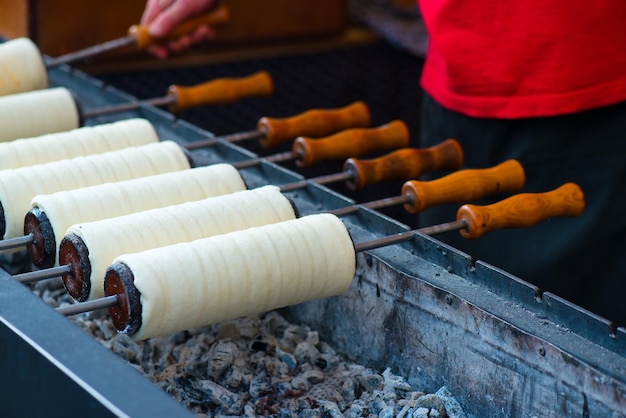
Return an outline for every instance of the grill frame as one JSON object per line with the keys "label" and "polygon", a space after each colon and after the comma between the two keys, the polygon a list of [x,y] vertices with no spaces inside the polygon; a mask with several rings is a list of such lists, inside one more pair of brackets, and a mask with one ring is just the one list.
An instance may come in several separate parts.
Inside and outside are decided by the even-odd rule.
{"label": "grill frame", "polygon": [[[538,302],[535,287],[492,266],[479,262],[431,237],[417,235],[412,241],[360,254],[356,279],[347,294],[284,309],[286,315],[318,329],[349,357],[375,368],[391,367],[405,375],[410,383],[434,390],[446,384],[470,416],[543,415],[547,411],[568,415],[586,412],[594,416],[616,416],[626,410],[626,329],[620,327],[611,338],[611,324],[547,292]],[[0,368],[7,371],[0,379],[6,398],[2,406],[15,415],[63,416],[70,410],[89,411],[90,416],[193,416],[149,382],[18,283],[0,271]],[[51,85],[70,87],[86,109],[137,99],[77,70],[61,66],[49,72]],[[213,135],[152,106],[142,105],[136,110],[84,120],[86,126],[132,117],[144,117],[154,124],[161,138],[184,143]],[[409,229],[406,225],[375,211],[364,209],[343,219],[356,242]],[[303,189],[289,193],[303,215],[350,205],[354,201],[325,187],[312,184]],[[268,184],[282,184],[302,179],[301,175],[277,165],[265,162],[241,172],[250,188]],[[208,149],[193,151],[198,164],[239,161],[257,156],[243,147],[224,142]],[[467,368],[480,358],[481,380],[473,381],[456,373],[455,367]],[[363,323],[363,318],[377,318],[384,318],[384,327],[377,329],[375,323]],[[428,329],[430,341],[420,341],[422,327]],[[355,348],[354,341],[364,342]]]}

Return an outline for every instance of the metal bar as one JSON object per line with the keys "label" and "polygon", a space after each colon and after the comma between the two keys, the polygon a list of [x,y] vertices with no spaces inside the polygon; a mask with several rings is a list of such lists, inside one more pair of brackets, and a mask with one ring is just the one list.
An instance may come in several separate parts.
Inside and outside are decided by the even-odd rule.
{"label": "metal bar", "polygon": [[468,224],[464,219],[454,221],[431,226],[404,232],[371,240],[361,243],[355,245],[355,249],[356,253],[368,250],[391,245],[410,240],[417,233],[428,235],[432,235],[466,228]]}
{"label": "metal bar", "polygon": [[378,200],[369,202],[362,205],[363,206],[370,209],[378,209],[395,205],[402,204],[410,203],[411,199],[410,195],[400,195],[393,197],[380,199]]}
{"label": "metal bar", "polygon": [[239,169],[251,167],[256,165],[262,162],[262,161],[279,162],[287,161],[296,158],[295,154],[291,151],[275,154],[265,157],[259,157],[234,163],[232,164],[235,168]]}
{"label": "metal bar", "polygon": [[63,307],[57,308],[56,311],[61,314],[65,316],[69,316],[101,309],[105,309],[117,305],[118,301],[118,295],[111,295],[89,301],[77,303]]}
{"label": "metal bar", "polygon": [[373,249],[391,245],[402,242],[410,240],[414,236],[415,232],[414,230],[404,232],[371,240],[361,243],[355,244],[355,252],[361,252]]}
{"label": "metal bar", "polygon": [[121,112],[135,109],[145,105],[152,106],[164,106],[174,104],[176,100],[175,96],[171,95],[139,101],[135,101],[109,106],[108,107],[100,108],[84,111],[82,116],[86,118],[108,114]]}
{"label": "metal bar", "polygon": [[335,182],[349,180],[353,177],[352,173],[348,171],[343,172],[335,173],[323,176],[316,177],[295,182],[280,186],[280,191],[283,192],[289,191],[297,189],[304,187],[309,183],[322,184],[327,184]]}
{"label": "metal bar", "polygon": [[45,59],[45,64],[47,68],[52,68],[64,64],[81,60],[87,58],[112,50],[134,44],[136,40],[134,36],[128,36],[119,38],[96,45],[74,52],[55,57]]}
{"label": "metal bar", "polygon": [[57,277],[70,273],[71,269],[71,265],[64,265],[41,270],[37,270],[29,272],[19,274],[12,276],[17,281],[24,284],[39,281],[46,279]]}
{"label": "metal bar", "polygon": [[411,198],[407,195],[401,195],[393,197],[385,198],[361,204],[353,205],[329,211],[331,213],[337,216],[342,216],[353,213],[357,212],[359,208],[363,207],[371,209],[378,209],[382,208],[396,205],[401,204],[410,203]]}
{"label": "metal bar", "polygon": [[0,250],[6,250],[23,246],[25,246],[33,242],[34,236],[31,234],[20,237],[11,238],[0,241]]}
{"label": "metal bar", "polygon": [[416,233],[420,233],[426,235],[434,235],[443,233],[462,229],[467,228],[468,224],[465,219],[461,219],[453,221],[436,225],[426,227],[415,230]]}
{"label": "metal bar", "polygon": [[253,130],[251,131],[242,132],[226,135],[220,136],[204,140],[195,141],[189,144],[183,146],[188,150],[192,150],[200,148],[209,147],[214,145],[222,141],[233,143],[240,142],[248,140],[257,139],[261,139],[266,135],[260,130]]}
{"label": "metal bar", "polygon": [[266,160],[272,162],[282,162],[291,160],[297,157],[298,155],[291,151],[286,151],[286,152],[275,154],[263,158]]}

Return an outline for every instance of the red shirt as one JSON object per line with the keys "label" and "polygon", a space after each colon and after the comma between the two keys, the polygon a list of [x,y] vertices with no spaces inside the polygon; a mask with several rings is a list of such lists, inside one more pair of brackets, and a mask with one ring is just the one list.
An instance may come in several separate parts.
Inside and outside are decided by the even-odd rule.
{"label": "red shirt", "polygon": [[590,109],[626,100],[626,0],[417,0],[429,35],[429,45],[421,81],[422,87],[444,107],[473,117],[504,118],[515,118],[560,115]]}

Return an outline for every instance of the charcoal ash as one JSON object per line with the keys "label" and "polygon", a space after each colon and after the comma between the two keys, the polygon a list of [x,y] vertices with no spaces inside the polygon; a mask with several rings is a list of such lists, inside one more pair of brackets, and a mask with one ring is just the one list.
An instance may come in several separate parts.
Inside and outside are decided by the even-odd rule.
{"label": "charcoal ash", "polygon": [[[70,318],[80,327],[89,333],[104,346],[121,358],[197,416],[226,417],[331,417],[465,417],[462,408],[445,387],[434,393],[426,393],[412,386],[402,377],[387,369],[379,372],[358,364],[349,363],[314,331],[305,325],[292,324],[276,311],[256,315],[180,332],[166,337],[137,341],[115,331],[106,311],[95,311]],[[70,298],[57,281],[47,281],[33,286],[33,291],[43,297],[46,302],[55,307],[72,303]]]}

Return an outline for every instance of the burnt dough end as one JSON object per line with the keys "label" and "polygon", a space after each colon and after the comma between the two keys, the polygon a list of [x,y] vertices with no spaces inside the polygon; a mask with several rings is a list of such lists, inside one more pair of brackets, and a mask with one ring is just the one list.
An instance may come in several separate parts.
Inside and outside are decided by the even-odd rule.
{"label": "burnt dough end", "polygon": [[75,234],[68,234],[62,239],[59,249],[59,265],[69,265],[70,269],[69,273],[62,276],[63,283],[66,289],[71,296],[77,300],[82,302],[88,300],[91,289],[91,263],[89,259],[89,251],[87,246],[81,238]]}
{"label": "burnt dough end", "polygon": [[135,334],[142,326],[142,314],[141,295],[134,283],[134,276],[132,271],[125,263],[113,263],[107,270],[105,274],[104,287],[105,296],[117,295],[119,301],[116,305],[109,308],[109,313],[113,324],[118,331],[131,335]]}
{"label": "burnt dough end", "polygon": [[56,242],[54,230],[46,214],[38,208],[33,208],[26,214],[24,224],[24,235],[32,235],[32,243],[26,246],[28,254],[33,264],[40,269],[53,267],[56,260]]}

